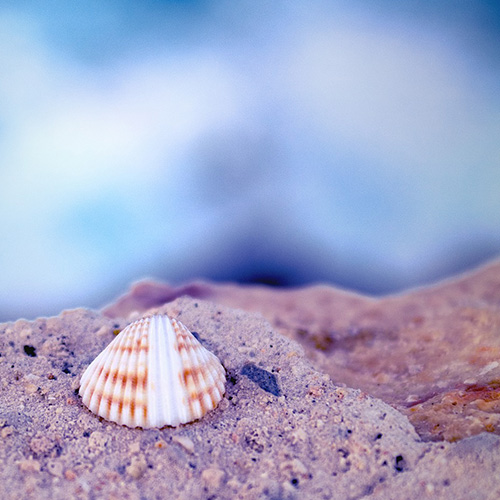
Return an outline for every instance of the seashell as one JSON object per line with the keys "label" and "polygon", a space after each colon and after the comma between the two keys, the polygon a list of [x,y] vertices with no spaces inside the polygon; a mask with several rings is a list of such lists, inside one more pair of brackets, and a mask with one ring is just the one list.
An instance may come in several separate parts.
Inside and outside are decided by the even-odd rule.
{"label": "seashell", "polygon": [[130,324],[99,354],[82,375],[79,392],[85,405],[94,413],[108,420],[125,426],[147,428],[179,425],[198,419],[217,406],[224,394],[225,370],[216,356],[203,347],[181,322],[167,316],[157,314],[142,318]]}

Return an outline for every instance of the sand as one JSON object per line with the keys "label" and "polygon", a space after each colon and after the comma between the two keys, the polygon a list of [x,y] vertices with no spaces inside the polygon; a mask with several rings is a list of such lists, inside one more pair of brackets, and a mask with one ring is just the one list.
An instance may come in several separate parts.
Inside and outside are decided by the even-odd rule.
{"label": "sand", "polygon": [[359,389],[383,400],[396,408],[409,418],[422,439],[456,441],[485,431],[500,434],[500,262],[493,262],[483,268],[440,284],[396,296],[377,299],[353,294],[328,286],[320,286],[283,290],[257,286],[239,286],[232,284],[196,283],[176,288],[161,283],[145,282],[136,284],[129,293],[105,309],[107,316],[131,316],[179,296],[187,296],[208,299],[224,305],[262,314],[278,332],[300,343],[317,369],[330,375],[336,383]]}
{"label": "sand", "polygon": [[[323,286],[285,291],[256,287],[199,283],[176,288],[156,283],[142,283],[103,312],[76,309],[54,317],[0,325],[0,498],[172,499],[389,499],[393,498],[500,499],[500,438],[497,434],[497,398],[500,290],[500,262],[494,264],[451,282],[401,295],[377,300]],[[79,379],[86,367],[129,321],[152,308],[179,318],[221,360],[227,371],[226,394],[218,407],[200,420],[180,427],[147,430],[126,428],[100,419],[84,407],[78,394]]]}

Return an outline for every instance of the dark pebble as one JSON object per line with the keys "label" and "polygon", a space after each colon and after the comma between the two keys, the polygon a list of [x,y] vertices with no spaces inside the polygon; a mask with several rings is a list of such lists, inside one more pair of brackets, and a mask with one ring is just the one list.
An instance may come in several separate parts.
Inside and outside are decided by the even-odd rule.
{"label": "dark pebble", "polygon": [[275,375],[263,369],[258,367],[254,363],[249,363],[244,365],[241,371],[241,374],[247,377],[265,391],[270,393],[278,397],[281,396],[281,391],[278,385],[277,380]]}
{"label": "dark pebble", "polygon": [[23,346],[24,352],[25,354],[31,357],[35,357],[37,356],[36,352],[36,348],[30,345],[25,345]]}

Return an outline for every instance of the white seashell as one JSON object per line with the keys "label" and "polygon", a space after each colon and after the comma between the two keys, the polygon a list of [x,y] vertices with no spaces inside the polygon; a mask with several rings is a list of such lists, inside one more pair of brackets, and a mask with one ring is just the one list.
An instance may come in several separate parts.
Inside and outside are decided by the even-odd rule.
{"label": "white seashell", "polygon": [[217,357],[204,348],[182,323],[165,315],[152,315],[140,319],[127,326],[97,357],[84,372],[81,378],[79,392],[85,405],[93,412],[106,419],[125,426],[147,428],[179,425],[198,419],[217,406],[224,393],[225,371]]}

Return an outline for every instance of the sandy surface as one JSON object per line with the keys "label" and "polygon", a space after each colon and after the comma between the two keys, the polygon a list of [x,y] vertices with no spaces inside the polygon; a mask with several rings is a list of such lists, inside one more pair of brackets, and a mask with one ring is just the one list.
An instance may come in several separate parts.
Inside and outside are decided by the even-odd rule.
{"label": "sandy surface", "polygon": [[[496,416],[496,367],[493,352],[499,346],[497,322],[500,297],[500,264],[495,264],[459,281],[378,301],[325,287],[280,292],[259,287],[200,284],[181,290],[158,284],[140,285],[104,313],[80,309],[63,312],[59,317],[0,324],[0,498],[172,499],[390,499],[395,498],[500,499],[500,440],[495,427],[468,438],[470,427],[455,424],[478,418],[469,409]],[[79,377],[91,361],[135,315],[155,307],[179,319],[198,335],[204,345],[218,356],[227,370],[226,393],[220,405],[201,420],[181,427],[146,430],[125,428],[98,418],[84,407],[78,394]],[[406,416],[423,412],[435,397],[447,408],[444,396],[452,394],[463,406],[460,414],[441,409],[428,417],[465,430],[454,442],[429,440],[423,426],[419,435]],[[414,358],[423,366],[420,370],[406,368]],[[406,403],[409,394],[428,399]],[[463,403],[467,394],[478,396],[474,403]],[[433,440],[447,435],[429,432]],[[374,380],[377,373],[386,377],[385,381]],[[233,301],[230,308],[219,304]]]}
{"label": "sandy surface", "polygon": [[485,431],[500,434],[500,262],[494,262],[479,270],[443,283],[397,296],[378,299],[352,294],[329,286],[317,286],[287,290],[258,286],[239,286],[231,284],[196,283],[176,288],[161,283],[147,282],[136,284],[130,292],[104,311],[109,316],[127,316],[184,295],[211,300],[224,305],[260,313],[282,334],[301,343],[307,355],[317,369],[329,374],[336,383],[360,389],[392,405],[407,416],[424,440],[443,440],[454,441]]}

